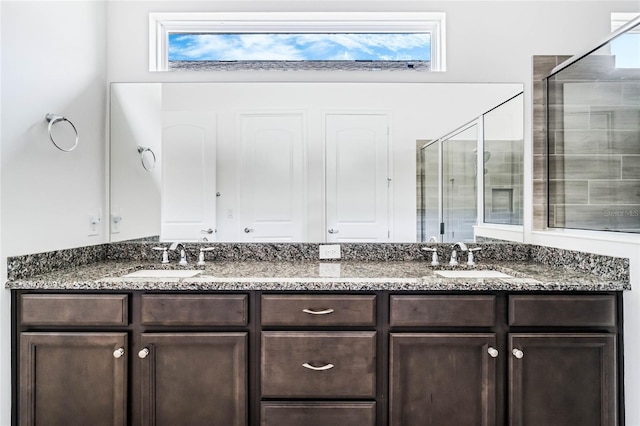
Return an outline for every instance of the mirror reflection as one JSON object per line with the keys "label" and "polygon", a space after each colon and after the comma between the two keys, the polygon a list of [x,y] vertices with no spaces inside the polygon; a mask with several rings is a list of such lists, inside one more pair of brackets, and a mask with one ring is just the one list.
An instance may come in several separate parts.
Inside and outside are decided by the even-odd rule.
{"label": "mirror reflection", "polygon": [[421,229],[419,241],[457,242],[455,241],[472,242],[479,236],[476,225],[523,225],[523,94],[520,93],[438,139],[425,142],[420,149],[418,165],[421,169],[421,202],[419,212]]}
{"label": "mirror reflection", "polygon": [[[416,142],[432,139],[489,110],[522,91],[522,84],[374,83],[113,83],[111,87],[111,220],[111,242],[159,236],[161,241],[290,242],[413,242],[420,240],[418,192],[434,195],[416,184]],[[478,211],[458,204],[471,199],[463,190],[474,179],[477,164],[471,135],[461,135],[465,141],[452,141],[448,152],[453,164],[451,208],[462,214],[455,237],[473,238],[473,227],[478,221]],[[425,167],[425,175],[437,171],[437,167]]]}

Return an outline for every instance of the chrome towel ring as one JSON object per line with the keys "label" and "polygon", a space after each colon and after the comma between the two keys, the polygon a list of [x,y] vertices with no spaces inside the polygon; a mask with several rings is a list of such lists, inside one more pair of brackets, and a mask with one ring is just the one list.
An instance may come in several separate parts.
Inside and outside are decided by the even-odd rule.
{"label": "chrome towel ring", "polygon": [[[152,171],[155,167],[156,163],[156,157],[155,153],[151,150],[151,148],[139,146],[138,145],[137,150],[140,155],[140,160],[143,168],[148,171]],[[152,161],[145,161],[145,153],[148,152],[152,155],[151,156]]]}
{"label": "chrome towel ring", "polygon": [[[61,115],[57,114],[48,113],[45,117],[48,123],[48,133],[51,141],[55,147],[62,151],[67,152],[71,152],[77,147],[78,143],[78,132],[74,124],[70,120],[65,117]],[[52,133],[52,129],[53,125],[59,122],[63,122],[64,121],[68,122],[72,128],[75,134],[75,142],[71,148],[63,148],[56,142]]]}

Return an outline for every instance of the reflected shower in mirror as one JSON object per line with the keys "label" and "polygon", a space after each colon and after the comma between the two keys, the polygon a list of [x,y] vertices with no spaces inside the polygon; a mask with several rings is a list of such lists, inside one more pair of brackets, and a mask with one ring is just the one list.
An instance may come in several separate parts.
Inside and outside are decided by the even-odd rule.
{"label": "reflected shower in mirror", "polygon": [[423,142],[420,148],[419,163],[421,174],[419,181],[421,194],[418,213],[421,229],[419,240],[424,242],[436,240],[441,242],[476,241],[480,236],[477,225],[487,226],[498,225],[521,225],[523,213],[522,203],[523,169],[523,95],[521,93],[501,103],[480,116],[433,141]]}
{"label": "reflected shower in mirror", "polygon": [[[112,83],[111,88],[110,236],[112,242],[156,237],[162,241],[279,242],[416,242],[416,234],[416,140],[431,140],[522,91],[522,84],[435,83]],[[456,171],[476,169],[472,148],[463,158],[454,153]],[[474,177],[455,177],[452,191],[463,191]],[[466,206],[460,224],[467,229],[478,220]],[[140,146],[154,153],[156,162],[147,150],[141,162]],[[470,199],[462,192],[458,199]]]}

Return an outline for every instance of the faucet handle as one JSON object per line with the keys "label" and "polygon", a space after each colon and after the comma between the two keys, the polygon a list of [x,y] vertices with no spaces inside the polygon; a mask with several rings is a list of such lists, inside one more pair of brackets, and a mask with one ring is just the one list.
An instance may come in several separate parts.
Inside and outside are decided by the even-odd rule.
{"label": "faucet handle", "polygon": [[468,249],[469,255],[468,253],[468,258],[467,265],[471,266],[475,266],[474,256],[474,252],[481,250],[481,247],[475,247],[477,248]]}
{"label": "faucet handle", "polygon": [[211,251],[215,249],[214,247],[201,247],[197,264],[198,265],[200,266],[205,265],[205,259],[204,252],[209,251]]}
{"label": "faucet handle", "polygon": [[424,251],[428,251],[432,252],[432,258],[431,265],[434,266],[438,266],[439,264],[437,248],[425,247],[423,247],[422,250]]}
{"label": "faucet handle", "polygon": [[165,264],[169,263],[167,247],[154,247],[151,249],[158,251],[163,251],[162,255],[162,259],[161,263]]}

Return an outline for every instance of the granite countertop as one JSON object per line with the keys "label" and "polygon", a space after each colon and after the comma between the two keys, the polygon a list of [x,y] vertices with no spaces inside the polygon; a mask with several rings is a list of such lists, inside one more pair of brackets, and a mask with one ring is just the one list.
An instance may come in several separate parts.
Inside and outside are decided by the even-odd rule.
{"label": "granite countertop", "polygon": [[[452,266],[445,264],[433,267],[428,261],[350,261],[330,262],[308,261],[210,261],[204,266],[191,265],[184,267],[156,263],[104,261],[20,279],[11,280],[6,283],[7,289],[72,290],[156,290],[177,291],[204,290],[227,291],[272,290],[316,291],[320,290],[351,291],[370,291],[381,290],[406,291],[618,291],[631,289],[629,282],[607,279],[597,275],[528,261],[520,261],[481,263],[472,268],[466,265]],[[505,278],[444,278],[434,274],[434,270],[492,270],[501,272],[510,276]],[[159,277],[122,277],[132,272],[151,269],[158,270],[196,269],[202,271],[194,277],[177,278]]]}

